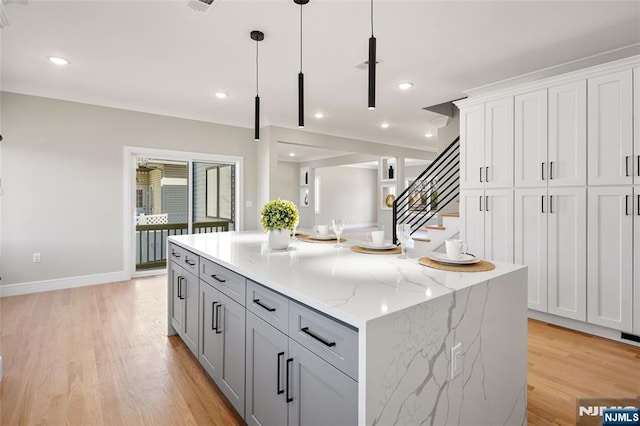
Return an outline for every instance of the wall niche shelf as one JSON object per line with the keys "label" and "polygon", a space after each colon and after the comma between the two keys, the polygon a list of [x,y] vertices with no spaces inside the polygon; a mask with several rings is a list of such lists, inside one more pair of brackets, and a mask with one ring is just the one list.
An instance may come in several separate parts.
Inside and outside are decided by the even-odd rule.
{"label": "wall niche shelf", "polygon": [[301,167],[300,170],[300,186],[303,187],[308,187],[309,183],[310,175],[309,177],[310,171],[309,167]]}

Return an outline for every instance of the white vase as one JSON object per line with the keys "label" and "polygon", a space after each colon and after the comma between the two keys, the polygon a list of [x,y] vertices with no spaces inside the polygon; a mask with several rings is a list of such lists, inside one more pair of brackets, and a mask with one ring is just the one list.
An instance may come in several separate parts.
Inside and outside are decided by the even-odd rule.
{"label": "white vase", "polygon": [[282,250],[287,249],[290,241],[290,229],[280,229],[278,230],[270,230],[268,233],[268,237],[269,247],[274,250]]}

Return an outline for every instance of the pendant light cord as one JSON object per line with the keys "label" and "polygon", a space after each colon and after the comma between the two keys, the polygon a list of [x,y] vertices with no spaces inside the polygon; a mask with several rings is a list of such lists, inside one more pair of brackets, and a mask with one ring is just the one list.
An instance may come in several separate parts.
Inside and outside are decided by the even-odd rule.
{"label": "pendant light cord", "polygon": [[302,72],[303,66],[303,11],[302,6],[303,8],[303,4],[300,4],[300,72]]}
{"label": "pendant light cord", "polygon": [[371,14],[371,32],[372,38],[374,35],[374,19],[373,4],[373,0],[371,0],[370,12]]}
{"label": "pendant light cord", "polygon": [[259,41],[257,39],[256,41],[256,96],[259,96],[259,85],[258,81],[259,71],[259,50],[258,45]]}

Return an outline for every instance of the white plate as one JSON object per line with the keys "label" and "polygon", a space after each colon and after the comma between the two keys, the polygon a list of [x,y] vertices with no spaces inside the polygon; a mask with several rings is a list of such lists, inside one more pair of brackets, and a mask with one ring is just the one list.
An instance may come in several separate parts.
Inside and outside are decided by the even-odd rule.
{"label": "white plate", "polygon": [[334,234],[323,235],[315,234],[311,234],[310,233],[309,238],[319,240],[329,240],[336,239],[336,235]]}
{"label": "white plate", "polygon": [[433,260],[442,263],[458,265],[473,264],[479,262],[481,259],[475,257],[470,255],[465,254],[459,259],[451,259],[445,254],[437,253],[433,252],[429,257]]}
{"label": "white plate", "polygon": [[394,244],[390,243],[383,243],[382,245],[378,245],[371,242],[363,242],[359,244],[359,245],[364,248],[368,249],[381,250],[385,250],[392,249],[396,247]]}

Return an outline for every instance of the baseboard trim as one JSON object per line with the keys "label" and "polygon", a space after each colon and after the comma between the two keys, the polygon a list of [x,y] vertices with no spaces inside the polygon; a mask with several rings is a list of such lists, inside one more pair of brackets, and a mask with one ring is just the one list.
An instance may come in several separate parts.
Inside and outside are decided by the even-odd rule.
{"label": "baseboard trim", "polygon": [[0,297],[5,297],[35,293],[94,285],[103,284],[114,282],[123,281],[129,279],[123,270],[118,272],[72,277],[49,280],[20,283],[4,285],[0,286]]}
{"label": "baseboard trim", "polygon": [[556,325],[566,328],[604,338],[633,346],[640,347],[640,343],[635,342],[630,340],[621,338],[621,331],[575,320],[561,317],[555,315],[528,309],[529,318]]}

